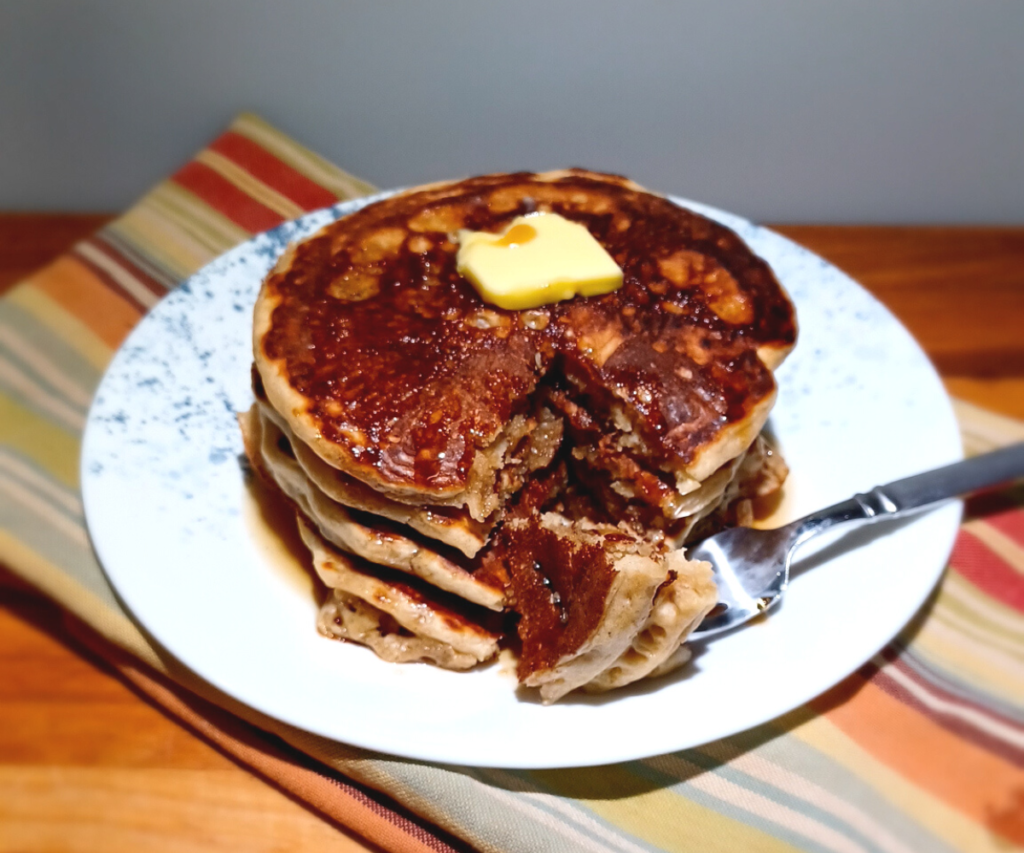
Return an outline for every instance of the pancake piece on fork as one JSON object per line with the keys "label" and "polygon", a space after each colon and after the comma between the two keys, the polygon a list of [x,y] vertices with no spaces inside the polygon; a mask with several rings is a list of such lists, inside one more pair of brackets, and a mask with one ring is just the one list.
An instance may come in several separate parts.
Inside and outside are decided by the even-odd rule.
{"label": "pancake piece on fork", "polygon": [[[796,342],[794,307],[768,267],[731,230],[617,176],[569,169],[544,174],[497,174],[417,188],[368,205],[288,248],[263,283],[253,315],[255,409],[241,419],[252,464],[294,502],[309,541],[354,556],[362,573],[402,571],[478,607],[507,612],[506,643],[518,636],[520,679],[551,702],[573,689],[609,690],[684,663],[681,644],[716,601],[708,567],[688,561],[678,549],[701,521],[781,484],[786,466],[758,438],[776,396],[773,373]],[[511,311],[486,302],[456,266],[460,230],[500,234],[519,216],[553,213],[584,226],[623,271],[623,286],[609,293]],[[341,589],[325,607],[350,627],[331,633],[381,649],[364,629],[372,620],[365,587]],[[310,545],[322,565],[324,547]],[[435,650],[425,658],[444,666]]]}

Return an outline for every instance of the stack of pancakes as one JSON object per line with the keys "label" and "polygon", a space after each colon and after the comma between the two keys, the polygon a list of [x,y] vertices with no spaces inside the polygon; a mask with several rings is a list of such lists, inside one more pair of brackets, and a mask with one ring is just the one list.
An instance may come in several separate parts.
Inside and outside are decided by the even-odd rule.
{"label": "stack of pancakes", "polygon": [[[388,661],[425,661],[460,670],[488,660],[504,645],[516,650],[520,680],[550,702],[576,688],[605,690],[668,671],[686,661],[685,637],[717,602],[709,565],[687,561],[680,547],[702,527],[745,520],[751,499],[780,487],[786,467],[759,436],[776,394],[772,373],[793,346],[797,330],[792,305],[770,270],[732,231],[619,177],[569,169],[557,173],[493,175],[415,189],[369,205],[288,248],[264,282],[254,311],[254,405],[240,420],[247,453],[255,470],[292,502],[317,572],[329,591],[318,618],[320,632],[367,645]],[[488,304],[456,269],[459,229],[500,233],[516,216],[549,211],[583,224],[624,270],[623,286],[613,293],[511,312]]]}

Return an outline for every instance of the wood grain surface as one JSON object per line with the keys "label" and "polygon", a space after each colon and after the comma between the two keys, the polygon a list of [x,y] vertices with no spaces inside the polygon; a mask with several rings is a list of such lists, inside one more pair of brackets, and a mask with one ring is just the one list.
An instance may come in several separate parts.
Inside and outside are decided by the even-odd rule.
{"label": "wood grain surface", "polygon": [[[59,611],[0,568],[0,851],[282,851],[286,850],[351,851],[370,849],[235,763],[139,697],[102,662],[83,650],[64,628]],[[1024,228],[880,227],[786,225],[776,229],[835,263],[873,292],[909,328],[933,360],[952,394],[1024,419]],[[17,215],[0,215],[0,292],[108,220],[104,215]]]}

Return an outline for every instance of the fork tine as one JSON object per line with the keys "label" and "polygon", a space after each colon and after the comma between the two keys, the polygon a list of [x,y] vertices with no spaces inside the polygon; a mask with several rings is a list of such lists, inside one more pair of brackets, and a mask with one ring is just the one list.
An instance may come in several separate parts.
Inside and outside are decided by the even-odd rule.
{"label": "fork tine", "polygon": [[711,562],[718,591],[719,603],[691,635],[691,640],[708,637],[744,623],[777,604],[788,581],[788,557],[797,531],[788,527],[766,531],[744,528],[734,528],[721,532],[689,549],[688,558]]}

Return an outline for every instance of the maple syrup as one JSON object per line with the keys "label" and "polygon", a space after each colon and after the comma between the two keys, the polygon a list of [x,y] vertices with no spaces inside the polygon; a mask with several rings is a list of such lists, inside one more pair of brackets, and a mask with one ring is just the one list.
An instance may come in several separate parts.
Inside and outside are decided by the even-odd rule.
{"label": "maple syrup", "polygon": [[294,509],[283,495],[263,484],[257,476],[246,476],[243,498],[242,514],[253,543],[277,576],[284,579],[290,587],[315,601],[319,601],[322,585],[313,572],[310,553],[302,541],[297,528]]}

